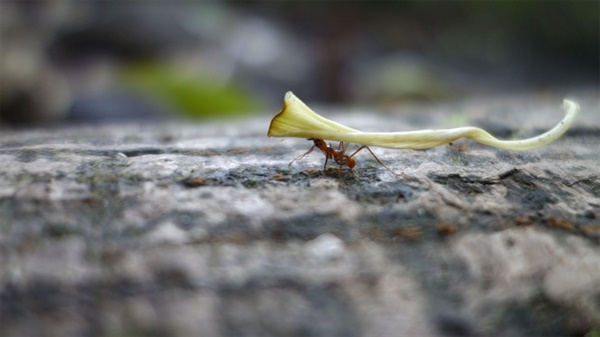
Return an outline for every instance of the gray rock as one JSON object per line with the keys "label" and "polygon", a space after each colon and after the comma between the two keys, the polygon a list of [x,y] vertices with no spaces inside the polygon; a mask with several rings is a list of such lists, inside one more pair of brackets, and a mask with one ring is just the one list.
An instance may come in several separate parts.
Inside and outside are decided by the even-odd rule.
{"label": "gray rock", "polygon": [[[372,148],[382,161],[403,175],[397,177],[360,152],[354,172],[330,167],[324,175],[322,154],[316,152],[288,167],[288,163],[312,144],[303,139],[266,139],[270,115],[244,121],[211,122],[200,125],[173,123],[11,131],[0,131],[0,336],[66,335],[249,336],[584,335],[600,324],[600,255],[598,250],[600,227],[600,123],[597,97],[580,94],[582,113],[576,125],[560,140],[543,149],[526,152],[507,152],[465,141],[426,151],[401,151]],[[400,115],[322,113],[339,121],[364,130],[393,130],[454,126],[443,123],[452,118],[442,113],[452,111],[466,121],[487,120],[499,129],[524,137],[542,131],[560,119],[559,101],[514,96],[509,100],[473,100],[437,106],[416,106]]]}

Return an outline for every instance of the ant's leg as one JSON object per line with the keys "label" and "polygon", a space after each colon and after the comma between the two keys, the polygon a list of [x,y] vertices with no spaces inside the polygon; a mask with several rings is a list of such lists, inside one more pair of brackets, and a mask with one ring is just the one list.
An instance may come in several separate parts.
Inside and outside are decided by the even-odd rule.
{"label": "ant's leg", "polygon": [[359,147],[356,151],[349,156],[351,158],[353,157],[359,152],[363,149],[365,148],[369,149],[368,148],[366,145],[362,145],[364,146]]}
{"label": "ant's leg", "polygon": [[324,161],[323,175],[325,178],[326,174],[326,168],[329,158],[329,156],[326,156],[325,163]]}
{"label": "ant's leg", "polygon": [[338,144],[337,153],[338,151],[338,157],[334,158],[338,164],[339,165],[339,169],[341,170],[345,163],[344,160],[347,156],[345,154],[348,144],[347,142],[340,141]]}
{"label": "ant's leg", "polygon": [[403,173],[399,174],[398,174],[393,171],[388,167],[372,152],[368,146],[364,146],[371,154],[376,160],[377,162],[390,172],[397,176],[401,175]]}
{"label": "ant's leg", "polygon": [[358,152],[365,148],[367,149],[380,165],[381,165],[386,169],[392,173],[396,175],[399,175],[393,171],[388,167],[372,152],[368,146],[364,145],[363,145],[354,152],[350,157],[351,157],[355,156]]}
{"label": "ant's leg", "polygon": [[289,163],[288,167],[290,167],[292,165],[294,161],[299,160],[303,158],[307,155],[311,153],[314,150],[315,146],[313,145],[307,152],[295,158]]}
{"label": "ant's leg", "polygon": [[[338,147],[337,151],[339,152],[342,151],[342,156],[341,154],[340,158],[344,156],[344,150],[342,148],[342,144],[343,146],[344,142],[340,142],[338,143]],[[340,172],[342,169],[342,162],[339,158],[335,158],[335,162],[340,166]],[[330,144],[329,146],[331,146]]]}

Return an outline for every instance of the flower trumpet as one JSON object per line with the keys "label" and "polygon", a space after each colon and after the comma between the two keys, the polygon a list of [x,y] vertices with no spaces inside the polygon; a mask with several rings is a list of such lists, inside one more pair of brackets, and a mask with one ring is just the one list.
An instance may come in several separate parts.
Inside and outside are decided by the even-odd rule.
{"label": "flower trumpet", "polygon": [[402,149],[427,149],[449,143],[464,137],[483,144],[506,150],[530,150],[547,145],[561,137],[572,125],[579,111],[579,105],[572,101],[565,99],[562,106],[566,115],[557,125],[548,131],[536,137],[518,140],[499,140],[481,128],[473,127],[463,127],[448,129],[421,130],[402,132],[363,132],[343,125],[323,117],[313,111],[291,92],[286,92],[283,109],[272,119],[267,136],[272,137],[292,137],[314,139],[322,139],[335,141],[356,143],[368,146]]}

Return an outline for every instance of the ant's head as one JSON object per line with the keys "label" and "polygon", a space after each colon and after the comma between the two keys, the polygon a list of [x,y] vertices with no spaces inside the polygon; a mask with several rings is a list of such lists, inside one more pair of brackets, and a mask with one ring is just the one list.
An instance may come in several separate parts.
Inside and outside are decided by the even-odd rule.
{"label": "ant's head", "polygon": [[351,169],[355,167],[356,166],[356,162],[353,157],[348,156],[345,158],[345,162],[347,166]]}
{"label": "ant's head", "polygon": [[320,139],[310,139],[314,142],[314,146],[315,146],[320,149],[323,150],[327,148],[327,145],[324,140]]}

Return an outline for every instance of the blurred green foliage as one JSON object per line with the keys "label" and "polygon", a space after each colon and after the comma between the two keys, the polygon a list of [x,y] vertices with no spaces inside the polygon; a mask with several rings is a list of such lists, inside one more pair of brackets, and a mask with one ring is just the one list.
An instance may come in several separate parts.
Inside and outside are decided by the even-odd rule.
{"label": "blurred green foliage", "polygon": [[600,337],[600,327],[595,327],[586,334],[585,337]]}
{"label": "blurred green foliage", "polygon": [[140,94],[147,96],[161,104],[165,105],[171,110],[186,117],[197,118],[234,117],[258,111],[263,104],[259,99],[254,97],[240,87],[226,82],[212,79],[185,68],[155,62],[135,64],[124,69],[122,76],[122,84],[128,89],[133,90]]}

